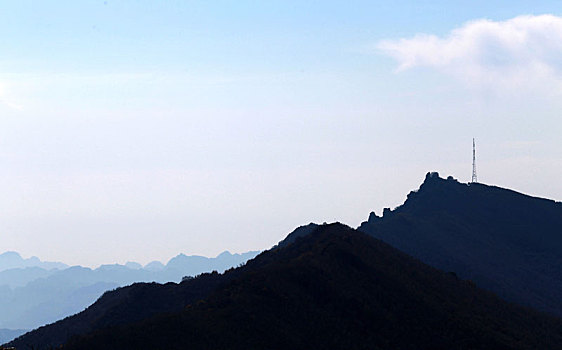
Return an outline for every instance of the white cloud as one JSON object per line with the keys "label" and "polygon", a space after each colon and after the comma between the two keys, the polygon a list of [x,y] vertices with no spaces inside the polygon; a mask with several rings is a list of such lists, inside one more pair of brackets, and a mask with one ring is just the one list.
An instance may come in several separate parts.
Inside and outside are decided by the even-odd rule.
{"label": "white cloud", "polygon": [[411,38],[404,38],[396,40],[384,40],[377,43],[377,48],[398,61],[398,72],[417,67],[429,67],[452,75],[470,84],[518,88],[527,87],[531,88],[540,87],[562,88],[562,17],[551,15],[541,15],[539,16],[520,16],[504,21],[477,20],[469,22],[453,30],[445,37],[426,34],[419,34]]}

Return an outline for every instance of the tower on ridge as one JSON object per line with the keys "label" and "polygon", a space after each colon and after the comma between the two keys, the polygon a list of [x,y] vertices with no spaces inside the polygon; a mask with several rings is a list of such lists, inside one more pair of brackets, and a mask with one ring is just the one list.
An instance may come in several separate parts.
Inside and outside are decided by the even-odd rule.
{"label": "tower on ridge", "polygon": [[472,173],[472,178],[471,183],[475,183],[479,182],[477,181],[476,162],[476,157],[475,144],[475,140],[473,137],[473,154]]}

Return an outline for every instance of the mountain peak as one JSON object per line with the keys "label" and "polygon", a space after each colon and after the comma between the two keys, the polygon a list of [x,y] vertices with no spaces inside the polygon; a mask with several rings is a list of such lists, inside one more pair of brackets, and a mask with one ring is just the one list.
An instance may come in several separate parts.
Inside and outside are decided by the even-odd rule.
{"label": "mountain peak", "polygon": [[20,254],[18,252],[12,251],[7,251],[1,254],[0,253],[0,258],[17,258],[22,259]]}
{"label": "mountain peak", "polygon": [[458,180],[451,176],[449,176],[445,179],[446,178],[441,178],[438,172],[428,172],[425,177],[424,182],[420,185],[420,190],[424,188],[430,188],[437,185],[449,185],[453,186],[454,185],[467,186],[470,184],[464,184],[459,182]]}
{"label": "mountain peak", "polygon": [[438,172],[427,172],[425,178],[425,182],[431,181],[434,180],[441,179]]}
{"label": "mountain peak", "polygon": [[217,254],[217,258],[221,258],[228,257],[232,256],[234,254],[232,254],[227,250],[224,251],[218,255]]}

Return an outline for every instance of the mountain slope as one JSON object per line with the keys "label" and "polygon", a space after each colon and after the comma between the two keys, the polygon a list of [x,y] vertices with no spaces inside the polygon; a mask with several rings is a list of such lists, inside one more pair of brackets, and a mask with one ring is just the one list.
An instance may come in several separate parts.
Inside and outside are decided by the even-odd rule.
{"label": "mountain slope", "polygon": [[368,221],[359,226],[359,230],[374,236],[434,267],[447,271],[455,272],[460,278],[472,280],[479,286],[490,290],[508,300],[562,316],[562,275],[559,270],[562,265],[562,204],[549,200],[527,196],[510,190],[479,184],[462,184],[451,178],[443,179],[436,173],[429,173],[418,191],[410,193],[405,203],[393,211],[385,210],[383,217],[378,217],[372,213]]}
{"label": "mountain slope", "polygon": [[142,320],[158,313],[169,312],[181,309],[186,304],[200,299],[209,294],[222,280],[218,278],[219,274],[215,273],[200,274],[199,278],[185,281],[179,284],[173,283],[160,284],[156,283],[136,283],[130,286],[120,288],[106,293],[93,304],[82,312],[29,332],[11,342],[12,347],[24,348],[31,343],[36,349],[44,349],[58,346],[66,342],[69,338],[78,334],[85,334],[105,327],[130,323]]}
{"label": "mountain slope", "polygon": [[479,289],[469,282],[458,280],[454,275],[436,270],[402,253],[382,242],[340,224],[319,226],[311,232],[289,244],[265,252],[242,267],[225,273],[221,278],[230,280],[205,299],[186,303],[185,307],[171,314],[153,317],[137,324],[103,329],[87,336],[73,339],[65,349],[127,349],[150,348],[183,349],[298,349],[319,348],[342,349],[552,349],[562,343],[562,321],[503,301],[492,294]]}

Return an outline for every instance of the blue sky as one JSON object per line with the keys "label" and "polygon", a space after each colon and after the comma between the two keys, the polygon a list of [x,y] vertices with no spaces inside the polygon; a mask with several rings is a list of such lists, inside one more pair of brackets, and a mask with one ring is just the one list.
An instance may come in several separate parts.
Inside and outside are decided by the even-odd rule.
{"label": "blue sky", "polygon": [[484,1],[449,2],[301,1],[5,1],[0,3],[0,154],[3,166],[0,176],[0,251],[17,250],[23,255],[92,266],[110,262],[165,260],[178,253],[215,255],[227,248],[234,252],[268,248],[299,224],[338,220],[356,227],[371,212],[399,205],[410,190],[417,188],[428,170],[468,181],[471,176],[471,139],[476,136],[480,181],[554,199],[562,200],[561,86],[562,36],[560,2]]}

